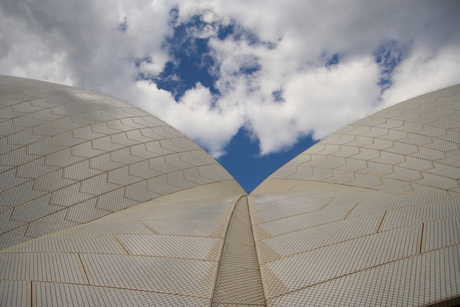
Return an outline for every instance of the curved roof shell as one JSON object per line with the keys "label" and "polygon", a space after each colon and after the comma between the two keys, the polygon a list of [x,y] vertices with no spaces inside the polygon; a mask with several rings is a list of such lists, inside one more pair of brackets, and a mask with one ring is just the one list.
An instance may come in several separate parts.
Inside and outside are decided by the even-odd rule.
{"label": "curved roof shell", "polygon": [[109,214],[158,197],[201,185],[229,180],[235,185],[233,179],[219,164],[197,145],[182,134],[159,119],[120,100],[92,92],[44,82],[2,76],[0,88],[2,92],[0,133],[1,137],[0,180],[2,215],[1,248],[91,221]]}
{"label": "curved roof shell", "polygon": [[157,118],[120,100],[93,92],[45,82],[2,76],[0,80],[0,283],[0,306],[32,306],[167,305],[204,305],[212,298],[217,271],[226,231],[236,203],[244,192],[228,172],[203,150],[181,133]]}
{"label": "curved roof shell", "polygon": [[253,305],[257,306],[352,305],[418,306],[441,303],[447,305],[459,304],[460,286],[460,85],[416,97],[366,117],[329,136],[288,163],[267,179],[249,196],[219,164],[188,138],[156,117],[117,99],[85,90],[33,80],[0,75],[0,306],[39,306],[182,305],[186,306]]}
{"label": "curved roof shell", "polygon": [[269,177],[251,194],[250,202],[255,238],[258,251],[266,298],[270,305],[288,306],[306,303],[313,305],[412,306],[428,305],[454,297],[448,304],[459,304],[460,281],[460,86],[457,85],[423,95],[392,106],[355,122],[331,135],[296,157]]}

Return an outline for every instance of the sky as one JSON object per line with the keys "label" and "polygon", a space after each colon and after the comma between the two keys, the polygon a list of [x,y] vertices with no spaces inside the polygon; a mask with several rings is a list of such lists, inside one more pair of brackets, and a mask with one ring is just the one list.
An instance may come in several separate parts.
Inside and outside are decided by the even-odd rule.
{"label": "sky", "polygon": [[235,178],[248,193],[268,176],[295,156],[340,127],[377,110],[420,94],[460,82],[460,1],[390,0],[382,1],[276,0],[116,0],[0,0],[0,74],[32,78],[94,90],[124,100],[157,116],[189,136],[220,162]]}

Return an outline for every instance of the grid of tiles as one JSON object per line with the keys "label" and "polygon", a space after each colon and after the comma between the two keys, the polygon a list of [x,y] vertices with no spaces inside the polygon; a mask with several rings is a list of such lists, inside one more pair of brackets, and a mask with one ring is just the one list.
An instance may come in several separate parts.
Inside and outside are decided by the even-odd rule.
{"label": "grid of tiles", "polygon": [[[304,306],[306,301],[313,306],[400,306],[424,306],[428,304],[443,306],[453,306],[459,304],[458,291],[460,279],[459,265],[453,265],[453,259],[458,261],[459,253],[459,247],[455,246],[450,248],[423,254],[399,261],[390,263],[339,278],[283,296],[273,300],[272,305],[279,306]],[[450,302],[445,302],[445,298],[454,297]]]}
{"label": "grid of tiles", "polygon": [[350,125],[326,138],[291,161],[272,175],[271,178],[318,181],[361,187],[393,193],[404,193],[413,191],[430,195],[453,196],[460,192],[460,150],[459,146],[460,136],[460,86],[457,85],[405,101],[369,116]]}
{"label": "grid of tiles", "polygon": [[205,184],[233,179],[213,158],[182,134],[157,118],[124,102],[92,92],[44,82],[1,76],[0,81],[0,249],[22,242],[94,220],[109,214],[158,197]]}
{"label": "grid of tiles", "polygon": [[272,175],[251,194],[249,202],[265,294],[269,306],[339,305],[356,306],[416,306],[434,304],[456,305],[460,294],[460,263],[458,253],[460,238],[459,226],[460,212],[459,182],[460,176],[460,86],[454,86],[415,98],[391,107],[358,121],[326,138],[291,161]]}
{"label": "grid of tiles", "polygon": [[255,250],[248,207],[247,197],[243,195],[238,202],[234,210],[229,223],[220,263],[213,297],[212,306],[225,306],[232,305],[239,306],[243,305],[260,306],[265,306],[265,302],[260,275],[259,267]]}
{"label": "grid of tiles", "polygon": [[237,183],[221,166],[194,143],[157,118],[116,99],[75,88],[12,77],[0,77],[0,306],[108,306],[119,305],[142,306],[232,306],[378,305],[385,306],[456,305],[460,299],[460,85],[417,97],[367,117],[335,133],[291,161],[266,180],[248,198]]}
{"label": "grid of tiles", "polygon": [[0,251],[0,290],[3,294],[2,305],[12,306],[26,302],[33,306],[79,306],[83,305],[100,306],[112,306],[126,303],[135,306],[177,305],[182,306],[210,306],[226,231],[231,215],[240,196],[235,193],[238,189],[234,182],[220,182],[206,186],[189,189],[134,206],[86,224],[71,228],[14,246]]}

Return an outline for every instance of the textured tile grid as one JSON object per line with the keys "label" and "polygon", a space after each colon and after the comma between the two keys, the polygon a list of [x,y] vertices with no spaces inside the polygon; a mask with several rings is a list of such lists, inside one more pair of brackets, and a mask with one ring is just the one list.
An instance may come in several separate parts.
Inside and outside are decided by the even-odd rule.
{"label": "textured tile grid", "polygon": [[[0,250],[0,302],[2,306],[24,305],[41,306],[185,305],[189,306],[260,305],[280,306],[293,305],[415,306],[436,303],[454,304],[460,295],[459,229],[460,169],[460,86],[451,87],[412,99],[369,116],[333,134],[294,159],[268,179],[249,197],[249,209],[242,190],[226,171],[195,144],[157,118],[116,99],[82,90],[23,79],[0,77],[0,245],[7,248]],[[35,235],[38,239],[24,242]]]}
{"label": "textured tile grid", "polygon": [[[257,222],[253,227],[266,297],[268,306],[303,306],[307,303],[314,306],[334,305],[373,306],[417,306],[443,302],[447,299],[452,299],[446,306],[457,304],[454,298],[460,296],[458,245],[460,241],[458,188],[460,176],[458,131],[460,120],[457,110],[460,106],[460,100],[451,97],[460,92],[460,86],[440,90],[432,95],[418,97],[379,112],[338,131],[297,157],[280,169],[255,190],[250,198],[250,206]],[[329,196],[325,206],[301,213],[302,202],[295,202],[298,198],[297,191],[318,190],[318,186],[310,185],[315,182],[322,183],[322,193],[326,194],[327,188],[345,190],[353,186],[362,189],[348,195]],[[302,199],[305,210],[311,203],[326,200],[312,193],[311,197]],[[320,219],[336,206],[340,208],[351,208],[345,213],[339,210],[331,214],[332,220]]]}
{"label": "textured tile grid", "polygon": [[[368,236],[347,241],[274,261],[263,265],[261,270],[269,270],[282,281],[285,286],[291,291],[298,290],[322,282],[362,270],[370,267],[408,257],[417,253],[417,244],[416,239],[418,235],[418,227],[411,227],[384,233],[372,236]],[[265,284],[270,294],[269,298],[275,297],[281,294],[277,288],[273,287],[271,283],[267,282]],[[412,244],[403,244],[410,240]],[[341,257],[339,263],[336,257]]]}
{"label": "textured tile grid", "polygon": [[127,255],[109,255],[105,256],[93,254],[88,254],[83,256],[95,286],[103,286],[117,288],[149,291],[198,297],[210,299],[211,293],[210,285],[217,266],[215,262],[150,257],[146,257]]}
{"label": "textured tile grid", "polygon": [[[156,118],[125,103],[105,96],[46,83],[34,82],[38,87],[29,92],[35,95],[31,103],[25,95],[17,95],[17,101],[10,102],[13,91],[23,91],[24,82],[11,77],[10,83],[17,84],[16,90],[3,85],[9,81],[2,78],[0,84],[2,98],[8,92],[8,99],[2,99],[1,116],[7,115],[14,118],[2,120],[1,140],[0,175],[0,213],[2,229],[0,259],[0,280],[18,280],[2,282],[2,305],[13,306],[21,302],[38,306],[84,305],[101,306],[130,304],[134,306],[171,305],[201,306],[210,304],[226,227],[236,201],[244,192],[227,172],[213,159],[195,144]],[[32,236],[43,237],[20,244]]]}
{"label": "textured tile grid", "polygon": [[265,301],[260,274],[252,232],[248,206],[247,196],[241,197],[236,205],[231,218],[229,222],[225,241],[219,266],[212,302],[212,306],[249,304],[257,306],[265,306]]}
{"label": "textured tile grid", "polygon": [[224,228],[220,222],[216,221],[208,221],[204,225],[202,221],[184,220],[177,221],[165,220],[157,220],[145,222],[145,225],[149,227],[159,234],[168,235],[181,235],[185,236],[206,237],[223,237]]}
{"label": "textured tile grid", "polygon": [[[168,201],[169,197],[160,198],[128,209],[87,224],[72,228],[15,246],[0,251],[1,264],[0,279],[32,280],[35,285],[33,289],[34,304],[59,306],[64,303],[75,304],[90,302],[96,305],[108,306],[109,301],[118,305],[130,298],[137,300],[132,302],[134,306],[150,305],[154,304],[209,305],[211,298],[225,232],[221,231],[219,236],[217,229],[222,228],[227,224],[237,199],[232,190],[228,191],[230,198],[209,197],[203,188],[195,188],[177,193],[183,201]],[[155,232],[155,222],[167,220],[176,224],[187,221],[187,213],[192,214],[198,210],[214,213],[210,215],[199,215],[200,223],[190,223],[186,224],[191,233],[184,234],[180,228],[176,233],[172,227],[167,235]],[[136,219],[125,219],[132,211],[140,213]],[[197,237],[195,227],[202,233],[209,233],[209,237],[205,236]],[[105,300],[100,299],[110,294],[112,298]]]}
{"label": "textured tile grid", "polygon": [[[41,92],[38,88],[32,91],[37,94],[33,101],[15,101],[2,106],[2,117],[11,118],[1,123],[4,127],[18,127],[13,134],[6,128],[1,130],[3,142],[15,146],[0,155],[0,164],[8,171],[0,173],[0,181],[9,184],[3,187],[0,197],[0,204],[8,212],[1,217],[9,216],[10,220],[0,234],[2,247],[31,238],[40,236],[74,225],[87,222],[124,208],[176,191],[231,178],[217,163],[195,144],[161,121],[123,102],[101,95],[76,90],[69,96],[67,87],[43,83],[43,88],[57,90],[51,97],[49,91]],[[24,238],[19,238],[15,231],[24,225],[29,225]],[[2,94],[7,95],[22,88],[19,81],[17,88],[9,90],[3,86]],[[51,222],[56,224],[53,228],[39,226]],[[8,80],[2,79],[3,83],[16,83],[14,79]],[[35,136],[46,130],[49,134]]]}
{"label": "textured tile grid", "polygon": [[[152,306],[205,306],[208,304],[207,300],[198,298],[160,293],[119,289],[100,287],[70,284],[63,284],[36,282],[37,294],[36,301],[34,306],[40,307],[57,306]],[[61,293],[61,295],[54,295],[57,293]]]}
{"label": "textured tile grid", "polygon": [[460,232],[460,215],[455,217],[449,217],[446,219],[431,221],[424,224],[426,228],[424,230],[425,238],[424,247],[424,251],[428,252],[434,250],[460,244],[460,238],[458,235]]}
{"label": "textured tile grid", "polygon": [[[25,245],[20,245],[14,246],[8,249],[8,252],[29,253],[43,253],[47,252],[52,253],[90,253],[113,254],[125,254],[125,252],[113,237],[108,234],[95,234],[89,235],[81,234],[67,233],[64,235],[52,235],[36,239]],[[1,250],[0,254],[4,252]]]}
{"label": "textured tile grid", "polygon": [[65,253],[60,254],[52,253],[2,253],[0,256],[1,264],[0,279],[5,280],[35,280],[72,283],[86,284],[87,282],[85,277],[80,270],[80,262],[77,254]]}
{"label": "textured tile grid", "polygon": [[[344,219],[354,206],[352,203],[344,206],[326,208],[322,210],[317,210],[310,213],[305,213],[270,221],[260,224],[254,226],[254,230],[256,234],[256,240],[260,235],[260,238],[264,238],[263,233],[268,233],[273,236],[284,234],[302,229],[325,224]],[[259,232],[260,229],[264,232]]]}
{"label": "textured tile grid", "polygon": [[[285,234],[268,238],[259,242],[261,248],[265,247],[275,251],[279,258],[293,255],[326,246],[368,235],[373,234],[377,228],[382,219],[382,214],[378,213],[356,218],[347,219],[337,222],[330,223],[314,227],[299,230]],[[261,257],[264,257],[262,264],[276,259],[270,258],[261,251]]]}
{"label": "textured tile grid", "polygon": [[31,304],[28,293],[30,290],[30,283],[24,281],[2,280],[0,282],[0,306],[30,306]]}
{"label": "textured tile grid", "polygon": [[[154,236],[148,235],[118,235],[117,237],[120,241],[132,254],[137,255],[164,257],[171,257],[184,259],[209,260],[216,260],[220,251],[218,250],[217,246],[221,246],[222,241],[215,238],[180,237],[178,236],[164,236],[158,235]],[[200,245],[200,250],[195,247]]]}
{"label": "textured tile grid", "polygon": [[[312,306],[335,305],[358,306],[421,306],[443,301],[447,298],[459,296],[460,278],[460,265],[452,263],[452,259],[458,259],[459,247],[455,246],[447,249],[438,250],[376,267],[313,286],[272,300],[268,302],[268,306],[302,306],[307,302]],[[449,303],[445,303],[448,307],[459,303],[455,299]]]}

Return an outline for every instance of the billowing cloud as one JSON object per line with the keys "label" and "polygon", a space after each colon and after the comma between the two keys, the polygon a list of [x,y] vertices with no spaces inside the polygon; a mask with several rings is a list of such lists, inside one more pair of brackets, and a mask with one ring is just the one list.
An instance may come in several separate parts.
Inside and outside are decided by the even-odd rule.
{"label": "billowing cloud", "polygon": [[430,52],[426,50],[415,50],[393,73],[393,80],[394,85],[384,93],[383,98],[385,105],[390,105],[404,100],[408,98],[423,94],[432,90],[456,84],[460,81],[459,75],[460,67],[459,55],[460,53],[460,45],[452,44],[440,47],[436,52]]}
{"label": "billowing cloud", "polygon": [[4,0],[0,4],[0,73],[46,80],[105,92],[133,103],[161,117],[203,145],[216,157],[225,153],[225,147],[242,126],[259,145],[261,155],[276,152],[293,145],[300,138],[309,134],[318,139],[353,120],[384,106],[433,89],[460,82],[460,38],[458,13],[460,5],[457,1],[310,1],[298,0],[284,1],[240,0],[116,1],[60,1]]}

